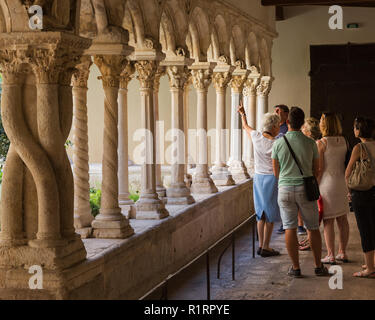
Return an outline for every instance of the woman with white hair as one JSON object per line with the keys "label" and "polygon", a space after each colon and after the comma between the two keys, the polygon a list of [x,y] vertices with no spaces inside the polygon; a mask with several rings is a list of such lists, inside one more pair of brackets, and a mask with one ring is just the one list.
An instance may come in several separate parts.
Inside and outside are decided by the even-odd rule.
{"label": "woman with white hair", "polygon": [[255,174],[253,180],[253,192],[255,208],[257,219],[257,225],[259,240],[259,244],[258,255],[265,257],[276,256],[281,253],[269,247],[274,224],[280,215],[278,203],[278,182],[273,173],[271,154],[273,145],[275,138],[279,133],[280,129],[280,119],[279,115],[272,113],[265,114],[263,119],[262,132],[257,131],[248,125],[244,108],[241,103],[237,111],[241,114],[243,128],[252,140],[254,152],[255,170]]}

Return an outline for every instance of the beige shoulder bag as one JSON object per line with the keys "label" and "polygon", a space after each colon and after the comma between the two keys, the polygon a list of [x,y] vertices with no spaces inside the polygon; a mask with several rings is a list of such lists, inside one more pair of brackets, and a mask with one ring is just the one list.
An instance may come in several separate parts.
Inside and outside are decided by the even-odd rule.
{"label": "beige shoulder bag", "polygon": [[[371,157],[366,147],[363,143],[360,143],[360,159],[356,161],[351,174],[350,175],[348,181],[348,187],[353,190],[364,191],[371,189],[375,185],[373,184],[374,178],[374,169]],[[364,159],[363,155],[363,151],[365,151],[367,155],[367,159]]]}

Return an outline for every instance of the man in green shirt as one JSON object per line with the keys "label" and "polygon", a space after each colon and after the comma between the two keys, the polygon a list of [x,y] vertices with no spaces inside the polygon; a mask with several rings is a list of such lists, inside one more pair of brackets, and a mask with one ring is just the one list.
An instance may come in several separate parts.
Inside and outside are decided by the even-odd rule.
{"label": "man in green shirt", "polygon": [[[288,147],[284,138],[280,138],[274,144],[272,152],[273,166],[275,176],[279,179],[279,187],[278,202],[285,232],[286,246],[290,257],[293,263],[288,272],[288,276],[301,277],[301,273],[299,261],[299,256],[297,232],[299,210],[307,229],[315,262],[315,274],[319,276],[328,275],[328,270],[321,262],[322,241],[319,229],[319,219],[317,202],[308,200],[306,194],[303,177]],[[291,146],[300,164],[305,177],[314,175],[317,176],[319,172],[319,156],[317,147],[315,141],[307,137],[301,132],[301,128],[304,123],[305,116],[303,110],[297,107],[292,107],[289,114],[287,122],[289,131],[285,135]]]}

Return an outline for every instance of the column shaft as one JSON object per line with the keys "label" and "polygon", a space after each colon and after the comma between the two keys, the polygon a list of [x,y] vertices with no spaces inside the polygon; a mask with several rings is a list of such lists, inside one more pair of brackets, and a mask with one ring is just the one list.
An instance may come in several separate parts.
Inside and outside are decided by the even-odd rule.
{"label": "column shaft", "polygon": [[204,69],[192,69],[193,83],[197,91],[197,148],[198,146],[197,155],[197,163],[192,185],[191,189],[192,193],[209,194],[218,192],[218,189],[217,189],[208,173],[208,158],[207,135],[207,98],[208,88],[211,82],[212,72],[212,68],[208,67]]}
{"label": "column shaft", "polygon": [[134,231],[129,224],[129,222],[121,213],[118,200],[119,189],[118,186],[118,103],[119,81],[119,76],[125,62],[124,58],[120,56],[95,56],[94,62],[97,64],[102,74],[103,86],[105,98],[104,105],[104,125],[103,148],[102,173],[102,193],[100,214],[95,219],[92,223],[94,230],[94,236],[98,238],[125,238],[133,234]]}
{"label": "column shaft", "polygon": [[178,67],[174,66],[167,69],[167,70],[170,81],[171,93],[172,117],[172,135],[173,139],[172,144],[172,157],[171,180],[171,186],[167,190],[167,204],[190,204],[194,202],[194,200],[184,181],[185,171],[185,145],[184,118],[184,85],[188,76],[188,71],[186,67],[182,66]]}
{"label": "column shaft", "polygon": [[169,216],[168,212],[165,208],[164,203],[160,200],[156,191],[156,165],[155,140],[154,99],[154,80],[157,67],[157,63],[154,61],[138,61],[134,64],[138,73],[138,79],[141,85],[140,94],[141,92],[141,104],[142,126],[145,130],[145,159],[142,165],[141,182],[141,193],[140,198],[136,204],[136,219],[161,219]]}
{"label": "column shaft", "polygon": [[245,180],[250,178],[248,174],[244,163],[242,159],[242,125],[239,113],[238,112],[238,108],[240,101],[242,98],[242,92],[243,86],[246,76],[244,75],[232,75],[231,85],[232,89],[231,94],[232,99],[231,100],[232,105],[231,108],[231,143],[229,165],[229,169],[236,183],[239,183]]}
{"label": "column shaft", "polygon": [[226,164],[227,158],[227,143],[228,131],[226,125],[226,91],[230,78],[230,72],[220,72],[214,74],[214,85],[216,89],[216,143],[215,147],[216,157],[215,164],[211,170],[212,174],[212,178],[216,186],[226,186],[235,184],[231,174],[230,173]]}

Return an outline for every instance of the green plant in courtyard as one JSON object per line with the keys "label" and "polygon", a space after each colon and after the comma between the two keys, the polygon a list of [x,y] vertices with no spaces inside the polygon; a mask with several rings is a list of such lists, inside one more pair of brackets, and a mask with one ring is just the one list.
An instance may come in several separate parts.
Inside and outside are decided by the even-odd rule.
{"label": "green plant in courtyard", "polygon": [[92,188],[90,190],[90,204],[92,212],[92,214],[94,217],[99,214],[99,212],[101,205],[101,191],[100,189]]}

